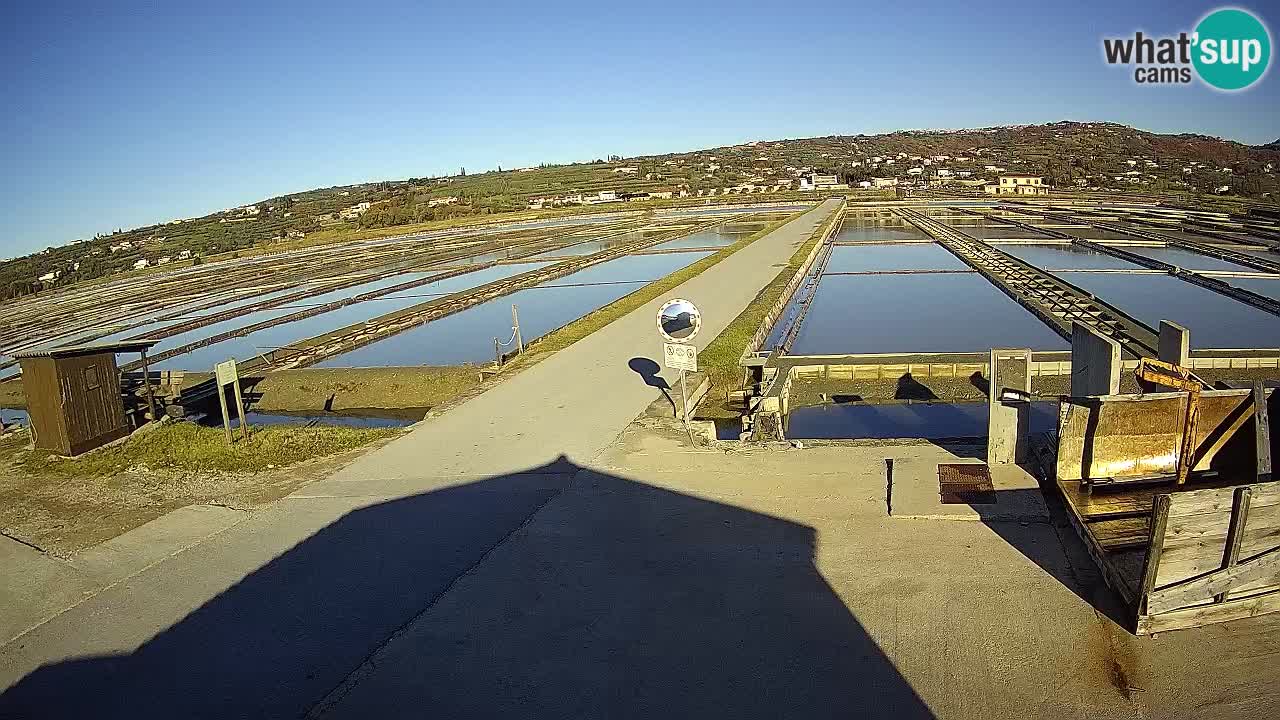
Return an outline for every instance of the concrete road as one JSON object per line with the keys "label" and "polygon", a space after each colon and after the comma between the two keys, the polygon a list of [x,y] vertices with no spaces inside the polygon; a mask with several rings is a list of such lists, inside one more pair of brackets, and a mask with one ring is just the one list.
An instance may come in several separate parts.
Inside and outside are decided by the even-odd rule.
{"label": "concrete road", "polygon": [[[562,455],[575,462],[589,462],[623,430],[652,400],[654,390],[628,364],[634,357],[648,358],[661,364],[662,341],[656,330],[656,313],[666,298],[659,299],[629,314],[486,393],[432,420],[376,454],[367,456],[324,484],[328,488],[344,482],[362,483],[368,479],[435,477],[467,478],[482,477],[543,465]],[[702,312],[703,327],[693,344],[701,348],[715,338],[778,273],[793,253],[842,203],[831,199],[672,291],[671,296],[692,300]]]}
{"label": "concrete road", "polygon": [[[84,594],[59,612],[40,612],[37,624],[0,648],[0,717],[285,717],[301,715],[341,684],[367,658],[439,598],[573,480],[652,400],[655,392],[628,364],[636,357],[660,358],[655,301],[417,429],[337,474],[197,541],[176,541],[173,525],[157,521],[126,535],[114,552],[102,554],[90,575],[104,581],[92,590],[60,588],[56,577],[5,575],[5,583],[38,583],[18,596]],[[703,309],[702,346],[719,333],[778,272],[803,241],[841,205],[829,200],[672,292],[695,302]]]}
{"label": "concrete road", "polygon": [[1280,710],[1280,615],[1144,638],[1132,637],[1108,616],[1118,611],[1065,521],[900,518],[889,513],[885,458],[899,465],[962,459],[936,446],[834,447],[733,453],[692,451],[677,432],[658,434],[632,425],[622,439],[372,657],[313,713],[322,718],[499,717],[584,718],[712,717],[717,718],[1189,718],[1275,717]]}

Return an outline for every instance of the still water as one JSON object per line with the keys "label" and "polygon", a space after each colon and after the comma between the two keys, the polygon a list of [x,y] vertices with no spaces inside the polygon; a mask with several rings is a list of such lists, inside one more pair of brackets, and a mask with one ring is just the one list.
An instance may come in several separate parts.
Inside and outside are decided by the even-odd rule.
{"label": "still water", "polygon": [[892,243],[849,246],[834,246],[826,266],[827,273],[851,272],[868,272],[898,270],[931,270],[944,269],[969,270],[968,266],[943,247],[935,243]]}
{"label": "still water", "polygon": [[1128,270],[1140,270],[1144,268],[1121,258],[1069,244],[1037,244],[1033,245],[1017,244],[997,244],[997,249],[1042,269],[1049,270],[1094,270],[1105,269]]}
{"label": "still water", "polygon": [[987,351],[994,347],[1026,347],[1037,350],[1063,349],[1068,344],[1030,313],[1019,306],[976,273],[955,274],[835,276],[823,278],[790,353],[799,355],[919,352],[966,352]]}
{"label": "still water", "polygon": [[730,245],[738,240],[755,232],[756,230],[730,224],[703,230],[653,246],[651,249],[658,250],[665,250],[687,248],[722,247]]}
{"label": "still water", "polygon": [[[887,439],[914,438],[933,439],[986,437],[990,410],[986,402],[945,403],[941,402],[913,402],[871,405],[858,403],[820,405],[797,408],[788,415],[786,437],[798,439]],[[1030,432],[1052,431],[1057,425],[1058,402],[1032,402],[1030,414]]]}
{"label": "still water", "polygon": [[711,254],[705,251],[672,254],[627,256],[591,267],[547,283],[486,302],[320,363],[317,367],[361,367],[435,365],[451,365],[491,362],[494,358],[494,336],[506,342],[511,336],[511,305],[518,307],[523,340],[527,343],[701,258]]}
{"label": "still water", "polygon": [[1190,330],[1191,348],[1215,349],[1280,348],[1280,318],[1209,290],[1164,274],[1133,275],[1089,273],[1072,274],[1070,281],[1156,329],[1163,318],[1179,323]]}
{"label": "still water", "polygon": [[1244,278],[1230,277],[1220,278],[1229,284],[1255,293],[1267,297],[1280,301],[1280,275],[1273,278]]}
{"label": "still water", "polygon": [[883,224],[846,224],[834,238],[834,242],[883,242],[899,240],[927,240],[929,236],[914,226],[903,223]]}
{"label": "still water", "polygon": [[[231,358],[243,361],[277,348],[287,346],[345,326],[365,321],[446,295],[519,274],[546,265],[546,263],[518,263],[490,267],[337,309],[311,317],[262,329],[245,336],[226,340],[153,364],[156,369],[209,370],[215,363]],[[242,327],[250,323],[238,320],[182,334],[195,339],[215,335],[217,326]],[[254,314],[255,316],[274,317],[298,311],[306,306],[299,304]],[[324,299],[308,300],[307,305],[318,304]],[[350,297],[344,291],[339,297]],[[405,276],[397,276],[402,282]],[[395,284],[388,282],[384,287]]]}
{"label": "still water", "polygon": [[1125,249],[1136,254],[1171,264],[1177,267],[1189,270],[1253,271],[1255,269],[1178,247],[1132,247]]}
{"label": "still water", "polygon": [[1033,239],[1042,238],[1049,239],[1049,236],[1039,232],[1018,227],[999,224],[981,224],[974,226],[963,226],[958,223],[950,223],[959,230],[975,238],[992,240],[1005,239],[1015,239],[1028,238]]}

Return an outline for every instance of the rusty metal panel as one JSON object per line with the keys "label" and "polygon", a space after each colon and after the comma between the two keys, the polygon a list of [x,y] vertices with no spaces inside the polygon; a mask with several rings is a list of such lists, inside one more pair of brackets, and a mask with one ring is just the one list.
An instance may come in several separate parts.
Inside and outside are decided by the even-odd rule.
{"label": "rusty metal panel", "polygon": [[[1144,395],[1113,395],[1090,398],[1063,398],[1060,415],[1057,472],[1057,480],[1124,478],[1174,473],[1182,429],[1186,414],[1187,393],[1149,393]],[[1206,470],[1221,448],[1252,415],[1252,398],[1249,390],[1214,390],[1201,393],[1199,421],[1196,428],[1197,459],[1194,470]]]}
{"label": "rusty metal panel", "polygon": [[957,464],[938,464],[938,473],[941,502],[945,504],[994,504],[996,500],[988,466],[984,464],[967,463]]}

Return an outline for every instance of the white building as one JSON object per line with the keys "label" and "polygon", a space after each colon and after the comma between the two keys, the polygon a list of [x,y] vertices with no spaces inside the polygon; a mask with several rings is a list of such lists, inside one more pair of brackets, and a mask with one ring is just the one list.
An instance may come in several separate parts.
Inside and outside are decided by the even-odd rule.
{"label": "white building", "polygon": [[1042,176],[1037,176],[1021,174],[1006,174],[999,177],[998,184],[989,184],[984,186],[984,190],[989,194],[1043,195],[1048,195],[1048,187],[1044,185],[1044,180]]}

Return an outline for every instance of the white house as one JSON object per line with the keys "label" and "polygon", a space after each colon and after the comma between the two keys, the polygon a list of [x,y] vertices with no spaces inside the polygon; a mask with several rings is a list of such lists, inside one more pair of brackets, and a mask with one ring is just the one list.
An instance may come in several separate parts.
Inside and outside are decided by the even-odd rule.
{"label": "white house", "polygon": [[134,263],[133,268],[136,269],[143,269],[151,266],[148,260],[144,258],[139,260]]}
{"label": "white house", "polygon": [[988,194],[1044,195],[1048,195],[1048,187],[1044,185],[1044,180],[1042,176],[1037,176],[1021,174],[1000,175],[998,184],[990,184],[983,187]]}

